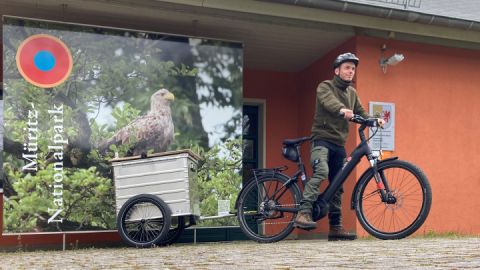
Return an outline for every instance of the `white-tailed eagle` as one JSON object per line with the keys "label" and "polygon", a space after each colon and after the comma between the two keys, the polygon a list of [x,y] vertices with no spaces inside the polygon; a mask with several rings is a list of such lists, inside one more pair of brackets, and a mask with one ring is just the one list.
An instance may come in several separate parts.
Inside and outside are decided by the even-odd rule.
{"label": "white-tailed eagle", "polygon": [[170,144],[173,142],[174,134],[174,125],[172,119],[170,104],[174,99],[174,95],[166,89],[160,89],[151,96],[151,104],[150,111],[146,114],[135,119],[127,125],[116,132],[112,137],[105,141],[100,145],[99,150],[103,152],[112,144],[118,145],[133,142],[134,144],[129,151],[129,155],[140,155],[146,153],[151,149],[155,152],[165,152]]}

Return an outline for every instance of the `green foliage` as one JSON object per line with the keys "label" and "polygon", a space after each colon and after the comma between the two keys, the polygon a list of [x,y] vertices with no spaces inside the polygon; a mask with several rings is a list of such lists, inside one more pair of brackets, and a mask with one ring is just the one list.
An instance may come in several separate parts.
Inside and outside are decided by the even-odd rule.
{"label": "green foliage", "polygon": [[112,115],[115,118],[116,122],[116,128],[119,129],[125,126],[140,115],[140,111],[132,107],[129,103],[125,103],[123,107],[122,108],[118,107],[117,107],[113,110]]}
{"label": "green foliage", "polygon": [[[55,204],[52,198],[61,198],[53,196],[54,188],[54,165],[50,164],[35,175],[29,174],[24,175],[14,170],[7,163],[6,172],[9,178],[13,180],[13,185],[17,194],[6,199],[4,203],[4,211],[9,214],[4,217],[4,232],[25,232],[51,230],[108,229],[115,229],[115,214],[112,210],[112,205],[114,205],[111,180],[100,176],[95,167],[87,169],[64,169],[60,188],[54,190],[58,193],[62,193],[62,205]],[[53,213],[49,209],[64,209],[59,216],[69,223],[46,223]]]}
{"label": "green foliage", "polygon": [[[199,153],[203,159],[198,170],[197,179],[200,190],[199,195],[201,204],[200,207],[202,216],[216,216],[218,212],[217,200],[230,200],[230,210],[234,209],[234,205],[240,190],[242,179],[241,174],[242,156],[241,139],[235,139],[231,140],[227,140],[224,144],[216,145],[208,151]],[[202,221],[200,226],[214,226],[235,225],[239,224],[234,216],[230,218],[226,218]]]}
{"label": "green foliage", "polygon": [[[110,137],[116,132],[127,125],[135,119],[140,116],[140,111],[134,108],[128,103],[124,103],[122,107],[117,107],[112,111],[112,116],[115,120],[114,123],[113,128],[105,124],[101,125],[97,124],[96,121],[90,121],[93,123],[91,124],[92,130],[91,141],[96,145],[101,144],[105,139]],[[115,145],[113,144],[109,146],[109,150],[104,158],[109,159],[114,157],[114,153],[118,153],[122,157],[127,155],[128,150],[136,143],[136,138],[132,135],[129,140],[129,143],[125,143],[120,145]],[[91,155],[97,155],[100,154],[96,151],[92,151]],[[98,161],[102,163],[100,155]]]}

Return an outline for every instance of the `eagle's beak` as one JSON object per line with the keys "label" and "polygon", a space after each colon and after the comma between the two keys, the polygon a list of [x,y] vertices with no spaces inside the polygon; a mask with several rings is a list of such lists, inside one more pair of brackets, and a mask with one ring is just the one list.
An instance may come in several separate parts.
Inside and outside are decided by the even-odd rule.
{"label": "eagle's beak", "polygon": [[164,96],[164,99],[173,101],[175,98],[174,96],[171,92],[167,94]]}

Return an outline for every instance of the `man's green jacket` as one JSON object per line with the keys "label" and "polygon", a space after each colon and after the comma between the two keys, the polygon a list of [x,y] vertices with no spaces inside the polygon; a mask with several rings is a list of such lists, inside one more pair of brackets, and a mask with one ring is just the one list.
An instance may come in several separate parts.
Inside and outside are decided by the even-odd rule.
{"label": "man's green jacket", "polygon": [[336,75],[333,80],[327,80],[320,83],[317,88],[316,93],[316,106],[313,125],[312,128],[312,134],[315,140],[319,139],[333,143],[340,146],[344,146],[348,135],[349,127],[349,123],[346,119],[339,115],[340,109],[344,108],[351,109],[355,114],[359,114],[363,117],[369,117],[362,105],[355,89]]}

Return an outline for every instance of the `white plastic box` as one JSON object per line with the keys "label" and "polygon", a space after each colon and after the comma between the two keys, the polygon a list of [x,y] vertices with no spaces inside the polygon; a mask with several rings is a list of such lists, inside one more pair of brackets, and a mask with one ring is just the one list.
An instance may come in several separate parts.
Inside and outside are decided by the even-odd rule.
{"label": "white plastic box", "polygon": [[169,206],[173,216],[193,215],[199,217],[200,213],[198,194],[198,185],[196,179],[197,168],[199,157],[189,150],[180,150],[149,155],[146,159],[139,156],[111,159],[114,172],[114,178],[117,214],[124,203],[130,198],[139,194],[152,194],[157,196],[165,202]]}

